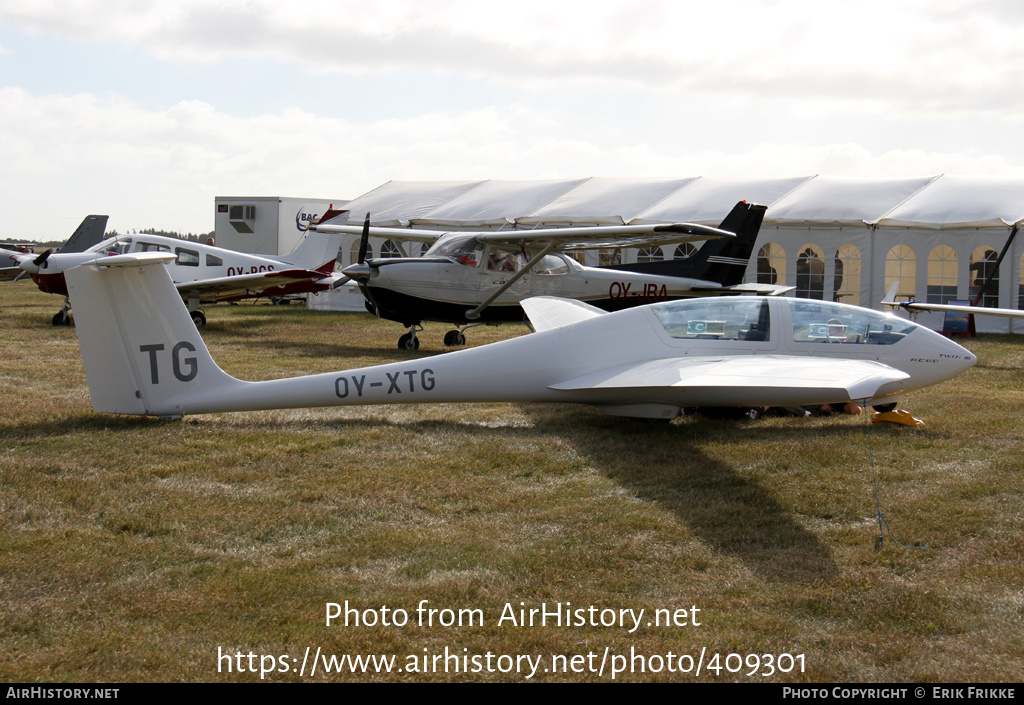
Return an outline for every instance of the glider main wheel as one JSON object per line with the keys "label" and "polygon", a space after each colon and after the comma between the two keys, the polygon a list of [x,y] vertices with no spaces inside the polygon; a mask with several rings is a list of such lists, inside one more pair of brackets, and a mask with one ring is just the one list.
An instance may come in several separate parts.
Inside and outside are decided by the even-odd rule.
{"label": "glider main wheel", "polygon": [[419,346],[419,340],[411,333],[406,333],[400,337],[398,343],[398,349],[403,350],[418,350]]}
{"label": "glider main wheel", "polygon": [[446,333],[444,337],[444,345],[448,347],[454,347],[466,345],[466,338],[463,332],[459,330],[451,330]]}
{"label": "glider main wheel", "polygon": [[52,326],[69,326],[71,323],[71,319],[67,312],[63,310],[61,310],[53,316],[52,321]]}
{"label": "glider main wheel", "polygon": [[189,313],[196,327],[200,328],[206,325],[207,321],[205,315],[202,311],[197,310]]}
{"label": "glider main wheel", "polygon": [[876,405],[872,406],[873,410],[883,413],[890,412],[896,409],[898,403],[888,403],[890,404]]}

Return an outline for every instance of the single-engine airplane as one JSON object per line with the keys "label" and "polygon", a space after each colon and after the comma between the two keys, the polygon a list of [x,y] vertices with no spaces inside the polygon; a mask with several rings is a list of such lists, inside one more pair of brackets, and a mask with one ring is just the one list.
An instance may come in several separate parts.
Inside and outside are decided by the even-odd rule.
{"label": "single-engine airplane", "polygon": [[895,297],[899,287],[899,282],[894,282],[881,302],[885,306],[904,309],[913,314],[923,311],[941,311],[972,314],[977,315],[989,315],[1018,318],[1024,318],[1024,310],[1003,308],[948,304],[933,304],[916,301],[896,302]]}
{"label": "single-engine airplane", "polygon": [[[741,283],[766,207],[740,201],[718,228],[686,223],[558,228],[485,232],[451,232],[369,227],[369,213],[363,227],[331,224],[313,226],[320,232],[362,233],[358,262],[342,271],[360,285],[369,311],[409,328],[398,340],[399,349],[416,349],[419,345],[417,333],[423,321],[447,322],[457,326],[444,336],[445,346],[465,345],[464,328],[483,323],[522,322],[525,317],[519,302],[532,296],[546,295],[581,300],[610,311],[662,300],[720,294],[779,294],[789,289],[781,286]],[[695,254],[687,259],[600,267],[585,267],[563,253],[607,247],[646,247],[700,240],[708,240]],[[368,236],[433,244],[421,257],[365,258]]]}
{"label": "single-engine airplane", "polygon": [[[87,262],[127,253],[156,252],[173,253],[166,263],[179,297],[183,299],[196,326],[206,325],[206,316],[200,305],[248,298],[271,297],[328,290],[349,279],[333,272],[342,234],[309,231],[290,254],[279,256],[249,254],[179,239],[147,234],[123,235],[106,239],[78,254],[45,252],[40,255],[19,254],[15,256],[21,269],[29,274],[43,292],[69,296],[64,274],[70,269]],[[53,325],[70,325],[70,300],[66,297],[64,307],[52,318]],[[340,215],[346,211],[330,210],[322,217],[322,221]]]}
{"label": "single-engine airplane", "polygon": [[[56,253],[79,253],[102,241],[108,220],[108,215],[88,215],[63,245],[58,249]],[[27,254],[22,250],[13,250],[0,248],[0,280],[20,279],[28,274],[25,270],[20,267],[18,256]]]}
{"label": "single-engine airplane", "polygon": [[78,320],[78,335],[93,408],[99,412],[179,418],[186,414],[285,408],[404,403],[481,402],[559,402],[592,404],[610,415],[671,420],[685,407],[729,406],[746,407],[805,405],[853,401],[878,407],[891,404],[910,391],[948,379],[977,363],[974,354],[935,332],[899,317],[845,304],[783,297],[706,297],[655,303],[609,313],[580,301],[543,297],[522,301],[536,332],[516,338],[434,356],[350,370],[259,382],[240,381],[218,368],[179,297],[164,263],[175,255],[152,252],[95,259],[65,273]]}

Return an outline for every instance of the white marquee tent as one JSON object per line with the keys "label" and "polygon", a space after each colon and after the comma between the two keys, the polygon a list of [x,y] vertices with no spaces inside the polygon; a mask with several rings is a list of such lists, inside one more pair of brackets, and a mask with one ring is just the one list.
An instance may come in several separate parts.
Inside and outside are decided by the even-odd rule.
{"label": "white marquee tent", "polygon": [[[480,229],[525,229],[574,225],[661,222],[694,222],[717,225],[737,201],[745,200],[769,206],[746,278],[796,286],[795,295],[843,301],[876,308],[891,282],[900,281],[900,297],[935,302],[973,299],[984,276],[989,275],[1014,226],[1024,220],[1024,177],[937,176],[914,178],[861,179],[812,176],[765,179],[720,178],[632,179],[602,178],[524,181],[390,181],[347,204],[355,224],[369,211],[375,226],[455,230]],[[985,297],[984,305],[1017,308],[1024,304],[1022,269],[1024,243],[1014,240],[998,270],[998,282]],[[976,319],[979,332],[1024,332],[1024,321],[983,316]],[[921,314],[920,321],[940,330],[942,313]],[[661,252],[644,252],[640,256],[669,258],[677,255],[670,247]],[[376,243],[376,251],[394,251],[392,244]],[[623,255],[626,262],[639,256],[635,251]]]}

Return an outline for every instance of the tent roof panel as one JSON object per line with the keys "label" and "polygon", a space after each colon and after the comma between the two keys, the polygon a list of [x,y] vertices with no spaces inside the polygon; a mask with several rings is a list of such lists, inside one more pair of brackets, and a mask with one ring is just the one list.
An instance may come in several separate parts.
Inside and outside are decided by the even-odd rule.
{"label": "tent roof panel", "polygon": [[932,182],[936,177],[859,179],[818,176],[806,182],[769,208],[765,216],[765,223],[775,225],[821,225],[864,226],[896,207]]}
{"label": "tent roof panel", "polygon": [[627,224],[632,222],[639,214],[690,183],[698,177],[672,179],[612,178],[592,178],[587,180],[529,215],[519,217],[515,220],[521,225],[586,223],[601,224]]}
{"label": "tent roof panel", "polygon": [[738,201],[770,206],[777,201],[813,177],[812,176],[763,179],[701,177],[651,207],[636,218],[633,223],[670,222],[692,222],[718,225]]}
{"label": "tent roof panel", "polygon": [[764,225],[780,227],[865,227],[871,225],[930,229],[1000,227],[1024,221],[1024,176],[940,176],[868,179],[802,176],[770,179],[683,177],[675,179],[627,179],[605,178],[521,181],[390,181],[348,203],[350,222],[359,221],[368,210],[375,226],[463,229],[493,229],[516,224],[524,228],[536,225],[674,222],[695,222],[716,225],[739,199],[767,205]]}
{"label": "tent roof panel", "polygon": [[492,227],[514,223],[517,217],[528,216],[585,181],[586,179],[569,180],[549,180],[515,181],[494,180],[484,182],[454,198],[423,217],[414,220],[414,225],[429,227],[461,226],[466,227]]}
{"label": "tent roof panel", "polygon": [[365,214],[369,212],[374,226],[385,227],[407,227],[412,220],[426,215],[484,182],[480,181],[390,181],[346,204],[349,211],[349,222],[361,222]]}
{"label": "tent roof panel", "polygon": [[880,226],[912,227],[942,229],[1006,226],[1021,222],[1024,218],[1024,177],[1002,176],[942,176],[908,200],[871,222]]}

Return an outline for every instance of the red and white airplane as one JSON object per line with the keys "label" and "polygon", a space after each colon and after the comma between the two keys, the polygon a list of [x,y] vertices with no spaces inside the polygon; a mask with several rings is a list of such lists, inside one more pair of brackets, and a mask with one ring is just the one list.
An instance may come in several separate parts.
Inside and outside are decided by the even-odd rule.
{"label": "red and white airplane", "polygon": [[[108,219],[108,215],[88,215],[63,245],[58,249],[56,253],[75,253],[82,252],[104,240],[104,235]],[[19,265],[18,256],[26,254],[29,250],[25,247],[14,249],[0,248],[0,280],[17,280],[28,275]]]}
{"label": "red and white airplane", "polygon": [[[65,296],[65,305],[52,319],[54,325],[70,325],[68,290],[64,274],[67,270],[86,263],[126,253],[160,252],[174,255],[165,264],[178,293],[186,304],[190,315],[197,326],[205,325],[206,317],[201,305],[249,298],[274,297],[332,289],[348,280],[347,276],[333,272],[343,236],[339,233],[321,233],[310,230],[290,254],[278,256],[249,254],[179,239],[147,234],[122,235],[106,239],[80,253],[11,254],[20,269],[28,273],[42,291]],[[332,209],[321,218],[321,223],[345,212]]]}

